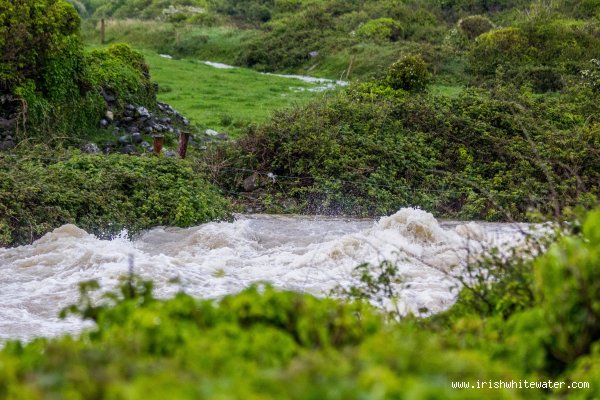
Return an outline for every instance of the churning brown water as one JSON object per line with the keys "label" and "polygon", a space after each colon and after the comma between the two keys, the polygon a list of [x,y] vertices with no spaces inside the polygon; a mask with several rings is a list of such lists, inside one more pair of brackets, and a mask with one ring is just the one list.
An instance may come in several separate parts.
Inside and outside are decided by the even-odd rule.
{"label": "churning brown water", "polygon": [[[347,286],[353,284],[352,271],[361,262],[376,264],[385,259],[397,261],[403,281],[399,304],[406,313],[424,308],[437,313],[453,304],[457,292],[456,281],[449,276],[475,254],[490,246],[505,247],[518,244],[523,238],[527,225],[478,223],[439,222],[431,214],[415,209],[402,209],[393,215],[376,220],[299,216],[241,215],[232,223],[210,223],[188,229],[170,228],[155,228],[131,240],[124,236],[109,240],[101,240],[72,225],[62,226],[30,245],[13,248],[0,248],[0,339],[24,339],[78,332],[87,325],[74,318],[60,320],[57,315],[62,308],[76,302],[78,298],[78,282],[95,279],[107,290],[115,286],[119,277],[128,272],[128,260],[131,254],[135,261],[135,272],[155,282],[157,296],[167,297],[182,289],[196,297],[215,298],[239,291],[256,281],[266,281],[279,288],[305,292],[323,296],[338,285]],[[179,278],[180,284],[168,283],[174,278]]]}

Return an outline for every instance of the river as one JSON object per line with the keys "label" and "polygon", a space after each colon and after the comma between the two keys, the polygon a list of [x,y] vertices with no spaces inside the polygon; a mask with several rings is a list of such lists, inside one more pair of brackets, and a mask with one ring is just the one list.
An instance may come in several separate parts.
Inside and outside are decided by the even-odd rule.
{"label": "river", "polygon": [[[78,298],[78,283],[95,278],[105,290],[114,287],[120,276],[127,273],[129,257],[133,257],[136,273],[155,282],[157,296],[168,297],[181,290],[198,297],[215,298],[239,291],[256,281],[270,282],[276,287],[324,296],[339,285],[347,287],[355,283],[351,271],[362,262],[376,264],[385,259],[397,261],[403,282],[399,288],[401,309],[406,313],[425,308],[431,313],[446,309],[452,304],[458,291],[457,282],[452,277],[469,258],[492,246],[507,248],[521,243],[528,225],[439,221],[424,211],[408,208],[399,210],[396,214],[376,220],[305,216],[238,215],[234,222],[209,223],[190,228],[154,228],[130,240],[125,234],[111,240],[101,240],[72,225],[64,225],[28,246],[0,249],[0,340],[13,339],[29,340],[39,336],[55,336],[66,333],[77,333],[90,324],[85,324],[73,317],[61,321],[57,315],[61,309],[76,302]],[[173,278],[178,278],[180,283],[172,284]]]}

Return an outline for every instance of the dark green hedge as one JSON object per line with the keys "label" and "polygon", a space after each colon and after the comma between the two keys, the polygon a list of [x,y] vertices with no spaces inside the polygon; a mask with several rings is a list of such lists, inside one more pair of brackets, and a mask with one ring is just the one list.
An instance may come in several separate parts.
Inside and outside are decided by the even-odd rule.
{"label": "dark green hedge", "polygon": [[158,157],[137,157],[122,155],[88,155],[69,153],[60,161],[40,161],[39,157],[34,158],[0,155],[0,246],[28,243],[55,228],[67,223],[75,224],[91,233],[106,236],[119,233],[124,228],[133,233],[156,225],[165,225],[186,227],[213,220],[223,219],[228,216],[228,204],[219,194],[215,188],[195,173],[187,161]]}

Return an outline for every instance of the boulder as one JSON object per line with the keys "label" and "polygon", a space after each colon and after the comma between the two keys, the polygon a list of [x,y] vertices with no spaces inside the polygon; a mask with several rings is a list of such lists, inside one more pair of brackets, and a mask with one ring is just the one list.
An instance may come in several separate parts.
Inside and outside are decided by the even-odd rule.
{"label": "boulder", "polygon": [[132,136],[130,135],[124,135],[118,138],[118,143],[124,145],[126,145],[132,143]]}
{"label": "boulder", "polygon": [[92,154],[96,154],[100,153],[100,148],[94,143],[87,143],[82,147],[82,151],[85,153]]}
{"label": "boulder", "polygon": [[120,149],[119,151],[123,154],[132,154],[136,153],[136,149],[133,145],[129,144]]}
{"label": "boulder", "polygon": [[142,142],[143,139],[141,133],[137,132],[133,132],[135,133],[132,133],[131,138],[133,142],[134,143],[138,144]]}

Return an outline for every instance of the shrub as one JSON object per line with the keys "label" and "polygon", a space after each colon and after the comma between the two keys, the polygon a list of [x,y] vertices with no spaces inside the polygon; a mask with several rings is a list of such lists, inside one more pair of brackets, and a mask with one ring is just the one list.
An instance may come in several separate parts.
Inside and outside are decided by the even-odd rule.
{"label": "shrub", "polygon": [[545,321],[552,335],[548,338],[552,355],[565,363],[570,363],[583,354],[590,354],[592,344],[600,340],[600,300],[597,294],[600,292],[600,210],[589,214],[582,228],[581,237],[572,236],[563,238],[549,249],[548,253],[537,260],[535,266],[535,288],[536,300],[542,309]]}
{"label": "shrub", "polygon": [[471,69],[483,76],[494,76],[498,68],[502,67],[507,70],[530,63],[530,48],[528,39],[521,29],[511,27],[493,30],[477,37],[475,44],[469,56]]}
{"label": "shrub", "polygon": [[[489,93],[473,90],[464,92],[457,98],[394,90],[384,81],[353,85],[339,96],[276,114],[269,123],[250,129],[247,135],[230,149],[231,153],[215,153],[216,160],[208,159],[209,164],[273,174],[286,177],[261,187],[259,193],[267,193],[277,199],[292,197],[297,201],[299,211],[360,215],[379,215],[392,212],[403,206],[417,206],[446,216],[492,220],[524,219],[532,208],[557,216],[564,208],[598,195],[599,172],[596,166],[597,127],[583,126],[586,117],[597,110],[597,102],[580,109],[553,98],[542,99],[510,90]],[[230,190],[239,190],[246,175],[224,168],[219,181]]]}
{"label": "shrub", "polygon": [[390,41],[395,42],[401,38],[402,30],[400,23],[390,18],[379,18],[377,19],[371,20],[360,26],[356,33],[357,36],[364,39],[372,40],[378,42],[386,42]]}
{"label": "shrub", "polygon": [[458,22],[458,26],[465,35],[471,39],[474,39],[482,34],[487,32],[491,30],[494,26],[493,24],[487,17],[478,15],[474,15],[463,18]]}
{"label": "shrub", "polygon": [[584,84],[587,86],[591,87],[594,92],[600,92],[600,59],[592,59],[590,62],[591,69],[586,69],[581,72],[581,76]]}
{"label": "shrub", "polygon": [[153,84],[150,80],[149,68],[141,54],[125,44],[114,44],[105,49],[94,50],[86,55],[87,72],[87,82],[89,86],[115,95],[120,105],[130,103],[144,105],[151,108],[155,108],[155,89]]}
{"label": "shrub", "polygon": [[79,33],[79,18],[73,6],[62,0],[25,0],[17,3],[5,0],[0,2],[0,88],[3,92],[14,94],[18,87],[32,81],[36,90],[51,99],[64,99],[78,96],[79,88],[78,83],[83,73],[83,56]]}
{"label": "shrub", "polygon": [[386,81],[388,85],[397,90],[402,89],[408,91],[421,91],[425,89],[430,79],[430,75],[427,69],[427,66],[421,55],[411,55],[403,57],[397,61],[388,68]]}
{"label": "shrub", "polygon": [[2,246],[27,243],[63,224],[72,223],[92,233],[108,236],[126,229],[134,232],[157,225],[187,226],[227,217],[227,205],[214,188],[196,175],[187,162],[155,157],[133,157],[121,155],[101,156],[74,154],[66,154],[66,160],[48,162],[10,156],[0,157],[0,233],[3,237]]}
{"label": "shrub", "polygon": [[529,82],[536,93],[543,93],[553,91],[559,91],[565,87],[565,81],[563,78],[561,73],[554,68],[548,67],[533,67],[531,68],[527,68],[523,71],[521,71],[517,79],[519,82]]}

